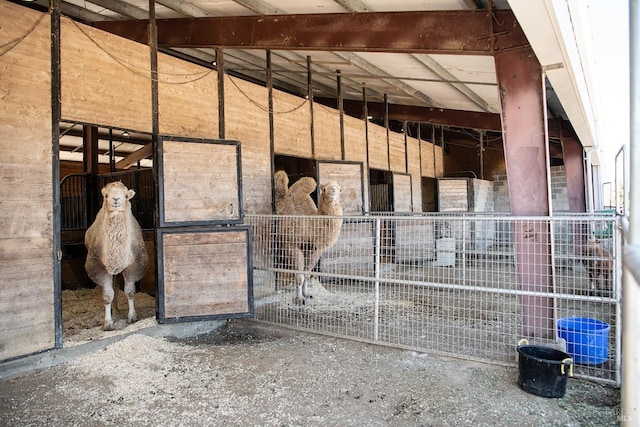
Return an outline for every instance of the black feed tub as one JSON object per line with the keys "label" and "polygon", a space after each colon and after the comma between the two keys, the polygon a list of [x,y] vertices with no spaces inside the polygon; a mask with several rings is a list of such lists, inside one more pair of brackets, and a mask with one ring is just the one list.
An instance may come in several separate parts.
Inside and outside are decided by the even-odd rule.
{"label": "black feed tub", "polygon": [[[544,397],[557,398],[564,397],[566,390],[567,378],[573,375],[573,360],[567,353],[551,348],[532,345],[528,345],[527,340],[522,340],[519,344],[517,350],[519,354],[519,377],[518,382],[525,391]],[[525,345],[521,345],[524,341]]]}

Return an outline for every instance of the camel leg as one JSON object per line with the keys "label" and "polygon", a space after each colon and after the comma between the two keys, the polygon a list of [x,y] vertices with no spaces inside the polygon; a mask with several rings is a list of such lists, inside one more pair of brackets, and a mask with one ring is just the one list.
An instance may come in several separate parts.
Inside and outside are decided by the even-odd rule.
{"label": "camel leg", "polygon": [[135,309],[134,303],[135,289],[135,281],[125,280],[124,291],[127,297],[128,301],[128,322],[129,324],[133,323],[137,321],[137,315]]}
{"label": "camel leg", "polygon": [[312,299],[312,296],[307,294],[307,284],[310,280],[311,273],[317,264],[323,254],[327,248],[323,246],[322,247],[318,247],[313,250],[310,255],[305,267],[306,275],[304,282],[305,286],[304,287],[304,291],[305,295]]}
{"label": "camel leg", "polygon": [[86,271],[91,280],[102,288],[102,296],[105,309],[105,313],[103,327],[105,331],[113,330],[114,326],[111,310],[111,307],[114,296],[113,281],[112,275],[105,271],[103,265],[94,257],[88,254],[85,264]]}
{"label": "camel leg", "polygon": [[[306,295],[306,282],[304,273],[296,273],[297,281],[297,295],[295,299],[296,304],[305,304]],[[292,250],[294,253],[295,269],[300,271],[304,269],[304,251],[300,248],[296,248]]]}
{"label": "camel leg", "polygon": [[114,290],[112,284],[112,276],[109,276],[108,283],[102,284],[103,294],[103,299],[105,310],[105,315],[104,319],[103,330],[109,331],[114,329],[114,323],[112,318],[111,307],[114,296]]}
{"label": "camel leg", "polygon": [[144,269],[140,269],[139,264],[134,263],[128,267],[123,271],[124,287],[124,291],[127,297],[128,301],[128,322],[129,324],[133,323],[137,321],[137,314],[135,310],[134,302],[135,292],[136,291],[135,284],[136,281],[141,279],[144,273]]}

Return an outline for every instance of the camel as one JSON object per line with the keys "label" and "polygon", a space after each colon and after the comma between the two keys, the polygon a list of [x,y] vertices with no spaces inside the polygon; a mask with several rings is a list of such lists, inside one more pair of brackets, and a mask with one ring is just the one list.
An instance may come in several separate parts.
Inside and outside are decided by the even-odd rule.
{"label": "camel", "polygon": [[134,197],[135,191],[128,189],[121,181],[109,183],[102,188],[103,203],[93,223],[85,233],[85,245],[87,249],[85,269],[90,279],[101,287],[105,311],[103,327],[105,331],[114,329],[114,324],[111,312],[111,305],[114,297],[113,276],[122,273],[124,280],[124,291],[127,296],[129,308],[128,315],[128,323],[134,323],[137,319],[134,303],[135,287],[135,282],[142,278],[148,264],[148,257],[140,226],[131,211],[130,199]]}

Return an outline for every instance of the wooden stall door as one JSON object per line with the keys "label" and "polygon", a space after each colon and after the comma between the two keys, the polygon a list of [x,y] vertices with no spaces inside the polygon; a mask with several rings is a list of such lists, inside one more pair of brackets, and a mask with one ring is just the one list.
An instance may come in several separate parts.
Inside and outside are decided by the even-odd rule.
{"label": "wooden stall door", "polygon": [[159,225],[157,229],[158,317],[160,323],[247,317],[253,317],[253,298],[251,248],[251,235],[248,227],[242,226],[241,163],[239,143],[234,141],[200,140],[164,136],[157,144],[159,205]]}
{"label": "wooden stall door", "polygon": [[318,182],[319,186],[323,185],[332,180],[336,181],[342,188],[342,192],[341,196],[344,215],[360,215],[363,213],[364,199],[363,190],[364,186],[363,171],[363,165],[359,162],[340,162],[318,161]]}
{"label": "wooden stall door", "polygon": [[412,204],[412,190],[411,175],[399,173],[394,173],[392,182],[393,186],[393,210],[397,213],[411,213],[413,209]]}

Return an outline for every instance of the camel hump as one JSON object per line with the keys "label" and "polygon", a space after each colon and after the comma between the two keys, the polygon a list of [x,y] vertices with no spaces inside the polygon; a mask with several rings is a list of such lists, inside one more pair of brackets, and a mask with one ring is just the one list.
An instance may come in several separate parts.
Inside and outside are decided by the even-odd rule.
{"label": "camel hump", "polygon": [[304,177],[293,183],[289,189],[290,194],[294,197],[297,195],[307,195],[312,193],[317,188],[317,184],[314,178],[310,177]]}

